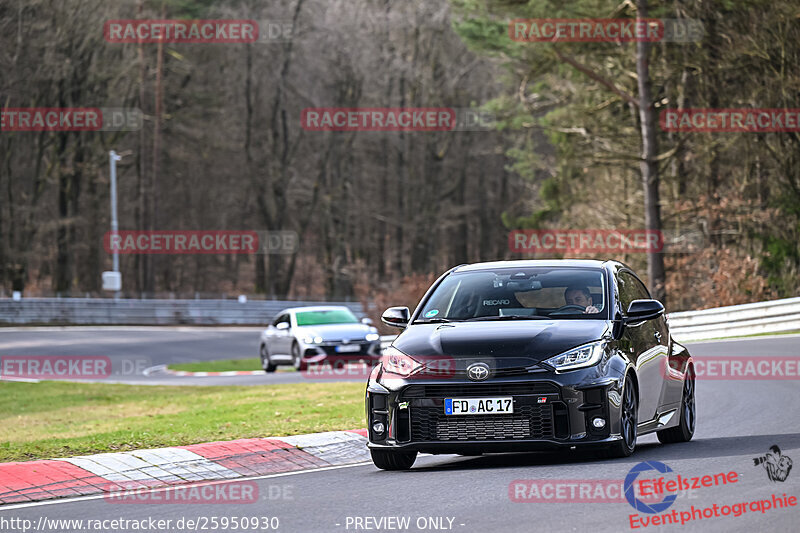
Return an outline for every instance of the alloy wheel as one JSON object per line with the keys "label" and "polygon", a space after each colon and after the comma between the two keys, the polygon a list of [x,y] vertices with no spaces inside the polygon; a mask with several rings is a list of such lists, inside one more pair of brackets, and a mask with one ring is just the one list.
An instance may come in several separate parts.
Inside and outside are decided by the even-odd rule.
{"label": "alloy wheel", "polygon": [[693,376],[689,373],[684,381],[684,388],[683,392],[684,398],[683,407],[684,411],[683,413],[686,425],[690,433],[694,433],[696,419],[695,406],[695,386]]}
{"label": "alloy wheel", "polygon": [[620,423],[622,436],[626,446],[630,449],[634,449],[637,436],[637,403],[634,388],[630,383],[626,383],[623,394],[623,402]]}

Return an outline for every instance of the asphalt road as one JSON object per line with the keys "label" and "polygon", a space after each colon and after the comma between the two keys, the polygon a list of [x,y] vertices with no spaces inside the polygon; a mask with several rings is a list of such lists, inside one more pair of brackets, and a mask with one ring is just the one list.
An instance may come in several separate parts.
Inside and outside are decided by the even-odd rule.
{"label": "asphalt road", "polygon": [[[632,458],[602,461],[578,452],[491,455],[482,457],[422,456],[410,472],[382,472],[369,464],[256,479],[261,497],[256,503],[206,505],[174,504],[118,504],[99,498],[0,508],[0,530],[15,531],[9,518],[29,519],[36,525],[40,519],[81,519],[173,520],[169,527],[154,530],[180,531],[177,520],[188,519],[231,518],[278,517],[280,532],[399,531],[523,532],[549,531],[798,531],[800,506],[770,509],[763,513],[748,503],[784,495],[800,499],[800,472],[796,466],[784,481],[770,481],[763,466],[755,466],[753,459],[764,455],[772,445],[778,445],[784,456],[800,461],[800,383],[789,380],[699,380],[697,385],[698,427],[692,443],[660,445],[653,435],[639,439],[639,448]],[[625,501],[578,503],[565,499],[543,503],[515,502],[509,497],[517,480],[572,483],[576,480],[621,480],[641,461],[659,461],[675,471],[665,477],[674,480],[677,473],[686,478],[736,472],[736,482],[681,492],[675,502],[664,513],[676,512],[677,520],[694,509],[722,512],[728,505],[747,504],[744,514],[697,519],[682,525],[656,525],[631,527],[631,515],[656,516],[637,511]],[[798,336],[690,344],[693,355],[800,356]],[[375,521],[392,517],[409,517],[408,527],[380,528]],[[126,530],[105,522],[105,531],[134,531],[129,523]],[[51,528],[45,531],[79,531],[74,527]],[[227,531],[249,529],[229,527]]]}
{"label": "asphalt road", "polygon": [[80,327],[66,328],[45,327],[41,328],[0,328],[0,355],[96,355],[130,359],[137,358],[145,359],[152,365],[210,360],[250,358],[258,355],[258,343],[260,328],[233,327],[229,328],[173,327]]}
{"label": "asphalt road", "polygon": [[203,328],[181,327],[170,328],[148,327],[88,327],[84,328],[0,328],[0,356],[105,356],[111,359],[113,371],[104,381],[121,383],[171,385],[256,385],[301,382],[305,379],[298,373],[279,373],[271,375],[220,377],[177,377],[160,371],[157,367],[167,364],[228,359],[240,359],[257,357],[260,328]]}
{"label": "asphalt road", "polygon": [[[257,358],[260,328],[195,328],[187,327],[169,328],[147,327],[88,327],[84,328],[0,328],[0,357],[17,355],[88,356],[107,356],[112,360],[113,374],[102,380],[109,382],[164,385],[262,385],[303,382],[309,378],[295,372],[279,372],[271,375],[235,376],[178,377],[163,372],[158,367],[165,364],[229,359]],[[719,341],[688,344],[693,355],[727,355],[734,356],[751,355],[770,356],[800,353],[800,335],[769,338],[755,338],[731,341]],[[364,380],[358,376],[349,380]]]}

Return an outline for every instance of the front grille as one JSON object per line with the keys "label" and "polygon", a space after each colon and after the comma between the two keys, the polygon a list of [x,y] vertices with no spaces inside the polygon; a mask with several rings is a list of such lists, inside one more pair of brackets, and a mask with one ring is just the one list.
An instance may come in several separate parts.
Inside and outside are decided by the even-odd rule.
{"label": "front grille", "polygon": [[410,385],[402,393],[402,398],[456,398],[527,395],[548,394],[559,394],[559,389],[557,385],[547,382],[526,382],[522,383],[477,383],[432,385]]}
{"label": "front grille", "polygon": [[508,415],[444,415],[442,407],[411,407],[412,441],[453,441],[484,440],[553,439],[553,424],[552,407],[548,405],[515,405],[515,413]]}
{"label": "front grille", "polygon": [[352,343],[349,345],[353,345],[357,344],[360,348],[358,352],[336,352],[336,345],[324,345],[320,346],[326,355],[340,355],[344,356],[361,355],[367,355],[369,351],[371,344],[369,343]]}
{"label": "front grille", "polygon": [[[493,378],[507,377],[511,376],[526,375],[530,375],[535,367],[526,366],[528,367],[519,367],[496,369],[492,369],[491,374]],[[465,369],[458,369],[452,372],[452,376],[459,377],[468,378],[469,375]]]}

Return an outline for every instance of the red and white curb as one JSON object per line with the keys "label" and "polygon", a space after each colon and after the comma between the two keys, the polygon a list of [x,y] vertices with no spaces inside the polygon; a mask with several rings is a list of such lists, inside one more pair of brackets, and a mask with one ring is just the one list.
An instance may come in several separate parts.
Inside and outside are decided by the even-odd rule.
{"label": "red and white curb", "polygon": [[[173,376],[186,377],[223,377],[247,375],[249,376],[254,375],[265,376],[264,370],[250,371],[224,371],[220,372],[208,371],[192,372],[194,371],[181,371],[170,369],[165,365],[158,365],[144,370],[142,375],[149,376],[152,374],[165,374]],[[306,370],[300,372],[303,376],[308,378],[321,377],[341,377],[342,373],[352,372],[349,377],[356,377],[365,379],[368,377],[370,369],[361,364],[353,364],[355,363],[337,367],[313,366]],[[292,372],[292,370],[287,370],[286,373]],[[278,370],[279,374],[284,371]]]}
{"label": "red and white curb", "polygon": [[167,367],[167,365],[156,365],[149,368],[145,368],[142,374],[148,376],[151,374],[168,374],[172,376],[207,377],[208,376],[260,376],[264,374],[264,370],[231,370],[224,372],[191,372],[184,370],[173,370]]}
{"label": "red and white curb", "polygon": [[26,462],[0,463],[0,504],[18,503],[118,491],[159,487],[272,474],[363,462],[369,460],[369,453],[366,447],[366,430],[339,431],[287,437],[242,439],[184,446],[116,453],[107,453],[69,458]]}
{"label": "red and white curb", "polygon": [[189,377],[233,376],[244,375],[264,375],[264,370],[250,371],[233,371],[211,372],[203,372],[181,371],[173,370],[168,368],[167,365],[157,365],[143,370],[143,375],[148,376],[155,373],[162,373],[174,376]]}
{"label": "red and white curb", "polygon": [[233,371],[211,372],[202,372],[180,371],[165,369],[161,371],[169,375],[179,376],[201,377],[212,376],[228,376],[251,375],[264,375],[264,371]]}

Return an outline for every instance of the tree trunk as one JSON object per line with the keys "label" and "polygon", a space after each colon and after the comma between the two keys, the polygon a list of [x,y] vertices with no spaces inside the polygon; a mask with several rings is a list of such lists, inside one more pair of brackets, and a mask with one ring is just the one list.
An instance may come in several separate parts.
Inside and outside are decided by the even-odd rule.
{"label": "tree trunk", "polygon": [[[139,157],[137,159],[137,187],[138,201],[135,216],[137,229],[141,230],[146,228],[148,224],[147,209],[148,204],[146,191],[147,169],[145,156],[146,136],[146,121],[143,121],[138,138]],[[143,114],[145,113],[146,90],[145,86],[147,71],[145,61],[143,42],[137,42],[137,56],[139,64],[139,105]],[[145,291],[147,275],[150,265],[150,256],[146,254],[136,254],[135,259],[136,275],[136,289],[140,294]],[[143,20],[144,0],[139,0],[137,11],[138,19]]]}
{"label": "tree trunk", "polygon": [[[648,59],[650,47],[648,42],[638,41],[636,51],[636,63],[638,80],[639,112],[642,141],[642,159],[640,164],[644,196],[645,220],[645,228],[652,231],[661,231],[661,220],[659,198],[659,189],[657,133],[657,119],[651,96]],[[663,255],[660,251],[647,251],[647,267],[648,279],[653,297],[665,303],[666,298],[665,281],[665,271]],[[648,0],[637,0],[637,18],[648,18]]]}
{"label": "tree trunk", "polygon": [[[155,88],[155,93],[152,159],[152,169],[148,188],[150,212],[148,214],[148,230],[156,230],[157,222],[157,204],[158,194],[157,187],[161,142],[160,136],[163,100],[164,40],[159,40],[157,47],[157,58]],[[153,293],[156,289],[155,274],[159,260],[154,256],[150,261],[150,266],[146,279],[146,290]],[[162,19],[166,19],[166,6],[162,3],[161,15]]]}

